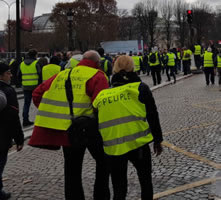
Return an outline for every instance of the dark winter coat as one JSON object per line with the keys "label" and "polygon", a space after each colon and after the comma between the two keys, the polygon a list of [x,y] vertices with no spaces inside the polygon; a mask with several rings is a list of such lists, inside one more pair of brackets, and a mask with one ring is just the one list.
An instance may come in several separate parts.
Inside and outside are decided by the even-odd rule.
{"label": "dark winter coat", "polygon": [[15,90],[11,86],[6,83],[2,81],[0,81],[0,89],[5,95],[7,100],[7,104],[5,108],[1,111],[0,112],[0,151],[4,151],[10,148],[12,144],[13,138],[17,145],[22,145],[24,141],[24,136],[19,118],[19,113],[18,115],[19,110],[18,106],[18,102]]}

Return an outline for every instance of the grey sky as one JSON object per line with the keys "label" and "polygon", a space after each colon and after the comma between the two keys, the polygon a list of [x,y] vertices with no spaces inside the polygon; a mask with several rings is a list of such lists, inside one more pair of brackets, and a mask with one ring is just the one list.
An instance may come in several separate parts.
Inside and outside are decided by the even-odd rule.
{"label": "grey sky", "polygon": [[[35,16],[38,16],[44,13],[50,13],[55,3],[59,2],[63,2],[74,1],[72,0],[37,0],[36,8],[35,12]],[[0,0],[0,30],[3,30],[4,28],[4,23],[5,25],[8,17],[8,8],[6,4]],[[117,3],[118,8],[122,8],[131,10],[136,3],[140,1],[141,0],[117,0],[118,5]],[[14,3],[11,7],[10,12],[11,19],[15,20],[15,5]],[[221,4],[221,1],[219,0],[210,0],[209,2],[212,4]],[[11,3],[15,1],[16,0],[4,0],[6,1],[10,4]],[[193,2],[197,0],[195,0],[185,0],[188,2]],[[200,1],[204,1],[208,3],[208,0],[202,0]]]}

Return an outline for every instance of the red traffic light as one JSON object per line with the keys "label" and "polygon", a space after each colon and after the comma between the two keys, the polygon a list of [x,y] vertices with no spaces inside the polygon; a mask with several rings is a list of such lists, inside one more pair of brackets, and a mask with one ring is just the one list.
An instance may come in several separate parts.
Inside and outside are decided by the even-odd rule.
{"label": "red traffic light", "polygon": [[187,10],[187,14],[192,14],[192,10]]}

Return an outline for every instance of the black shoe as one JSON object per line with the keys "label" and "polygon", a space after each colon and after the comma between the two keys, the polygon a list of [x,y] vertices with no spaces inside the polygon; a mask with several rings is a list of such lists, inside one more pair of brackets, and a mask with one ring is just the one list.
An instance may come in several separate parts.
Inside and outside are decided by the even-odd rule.
{"label": "black shoe", "polygon": [[28,120],[29,121],[23,121],[23,127],[30,126],[34,124],[34,122],[32,122]]}
{"label": "black shoe", "polygon": [[1,191],[0,194],[0,200],[6,200],[10,198],[11,197],[11,193],[7,193],[3,191]]}

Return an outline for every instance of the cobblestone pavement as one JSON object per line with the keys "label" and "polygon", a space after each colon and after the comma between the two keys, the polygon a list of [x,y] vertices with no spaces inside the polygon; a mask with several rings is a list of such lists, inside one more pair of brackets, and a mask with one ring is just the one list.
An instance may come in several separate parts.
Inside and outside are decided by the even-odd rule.
{"label": "cobblestone pavement", "polygon": [[[218,173],[221,169],[221,150],[220,152],[221,134],[221,93],[217,85],[213,86],[206,86],[203,73],[178,81],[178,82],[153,91],[157,106],[164,135],[164,151],[161,156],[157,157],[153,156],[153,180],[155,199],[166,200],[198,200],[215,199],[213,196],[216,190],[213,185]],[[10,153],[4,175],[4,181],[5,189],[13,194],[12,200],[27,200],[31,199],[40,200],[55,200],[64,199],[63,184],[63,160],[62,151],[52,151],[33,148],[26,145],[24,149],[19,153],[12,151]],[[83,180],[86,198],[88,200],[92,200],[92,196],[95,167],[95,162],[87,152],[84,159],[83,174]],[[140,189],[138,180],[135,169],[129,163],[128,174],[128,193],[127,200],[140,200]],[[142,80],[152,87],[152,82],[151,77],[142,75]],[[30,120],[34,120],[36,110],[33,105],[31,112]],[[22,104],[22,99],[19,103]]]}

